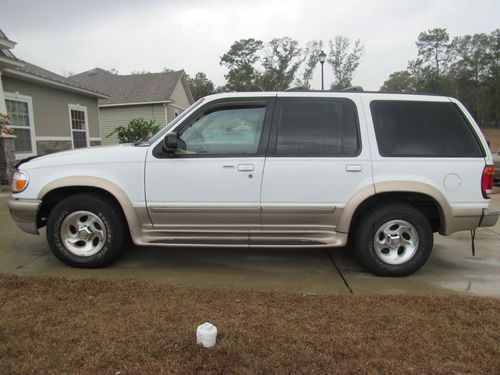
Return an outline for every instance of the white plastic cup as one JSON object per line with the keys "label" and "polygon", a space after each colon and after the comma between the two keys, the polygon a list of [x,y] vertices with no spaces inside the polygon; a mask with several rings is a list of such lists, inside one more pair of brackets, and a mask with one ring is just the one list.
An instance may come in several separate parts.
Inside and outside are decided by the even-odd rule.
{"label": "white plastic cup", "polygon": [[216,342],[217,332],[217,328],[212,324],[207,322],[198,326],[196,332],[197,344],[201,345],[205,348],[210,348],[215,346]]}

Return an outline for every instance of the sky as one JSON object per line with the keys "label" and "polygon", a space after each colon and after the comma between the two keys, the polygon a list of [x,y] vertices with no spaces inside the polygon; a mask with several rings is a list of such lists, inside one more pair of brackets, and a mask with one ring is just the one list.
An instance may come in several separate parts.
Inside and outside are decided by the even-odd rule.
{"label": "sky", "polygon": [[[59,74],[77,73],[97,67],[118,70],[120,74],[130,74],[133,70],[159,72],[165,67],[172,69],[184,69],[190,76],[202,70],[217,85],[224,85],[226,69],[219,64],[220,58],[236,39],[253,38],[266,42],[274,38],[287,36],[298,41],[303,47],[310,39],[327,41],[340,34],[352,40],[360,39],[366,49],[352,84],[361,86],[366,90],[378,90],[392,72],[406,69],[408,60],[416,58],[415,42],[420,32],[437,27],[446,28],[451,36],[488,32],[500,27],[500,0],[312,0],[163,0],[77,0],[2,0],[0,7],[0,27],[8,37],[18,43],[13,51],[17,57]],[[325,86],[329,86],[333,77],[330,67],[325,64]],[[318,65],[313,82],[313,88],[320,88],[320,69]]]}

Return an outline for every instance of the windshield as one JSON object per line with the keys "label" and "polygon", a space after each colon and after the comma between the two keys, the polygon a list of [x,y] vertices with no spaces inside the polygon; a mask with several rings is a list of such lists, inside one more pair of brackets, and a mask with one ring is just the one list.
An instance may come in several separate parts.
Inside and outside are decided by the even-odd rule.
{"label": "windshield", "polygon": [[172,128],[191,112],[195,108],[204,101],[204,98],[200,98],[199,100],[194,103],[185,110],[177,117],[169,123],[164,126],[161,130],[150,138],[146,138],[136,143],[136,146],[148,146],[155,142],[163,136],[167,132]]}

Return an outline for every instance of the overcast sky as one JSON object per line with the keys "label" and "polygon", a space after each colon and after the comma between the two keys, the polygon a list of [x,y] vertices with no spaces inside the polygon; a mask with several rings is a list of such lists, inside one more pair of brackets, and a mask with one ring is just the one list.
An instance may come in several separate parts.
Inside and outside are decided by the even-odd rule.
{"label": "overcast sky", "polygon": [[[431,28],[446,27],[452,36],[484,32],[488,33],[500,27],[500,0],[345,0],[341,1],[327,0],[253,0],[241,1],[219,0],[124,0],[120,1],[106,0],[44,0],[2,0],[0,16],[0,28],[18,44],[13,51],[17,57],[60,74],[69,71],[76,73],[96,67],[107,69],[116,68],[121,75],[137,70],[159,71],[163,68],[183,69],[190,75],[202,70],[217,85],[224,84],[225,69],[219,65],[219,59],[235,40],[251,37],[265,41],[278,37],[289,36],[303,44],[312,39],[328,40],[336,35],[343,35],[353,40],[360,39],[365,46],[365,55],[352,83],[370,90],[378,90],[390,73],[406,68],[408,60],[416,56],[415,40],[420,32]],[[325,84],[329,85],[332,75],[325,63]],[[312,86],[319,88],[319,66]]]}

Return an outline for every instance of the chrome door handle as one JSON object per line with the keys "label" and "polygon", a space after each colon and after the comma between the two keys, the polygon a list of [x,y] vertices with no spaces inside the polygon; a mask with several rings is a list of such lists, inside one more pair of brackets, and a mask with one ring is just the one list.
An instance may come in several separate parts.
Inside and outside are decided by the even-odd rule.
{"label": "chrome door handle", "polygon": [[240,164],[237,166],[237,170],[240,171],[247,172],[254,171],[254,165],[252,164]]}
{"label": "chrome door handle", "polygon": [[345,170],[348,172],[361,172],[363,170],[363,166],[360,164],[348,164],[347,166],[346,164]]}

